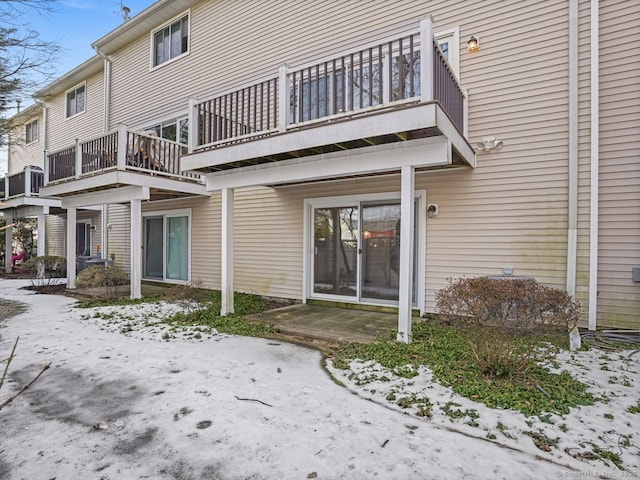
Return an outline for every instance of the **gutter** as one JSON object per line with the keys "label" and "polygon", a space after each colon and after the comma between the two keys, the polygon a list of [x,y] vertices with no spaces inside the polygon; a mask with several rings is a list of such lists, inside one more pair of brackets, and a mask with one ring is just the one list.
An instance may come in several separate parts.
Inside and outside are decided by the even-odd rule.
{"label": "gutter", "polygon": [[569,5],[569,55],[568,86],[569,90],[568,109],[568,216],[567,243],[567,266],[566,289],[571,296],[575,297],[576,291],[577,245],[578,190],[578,165],[579,161],[578,154],[578,43],[578,14],[578,0],[570,0]]}
{"label": "gutter", "polygon": [[591,0],[590,10],[591,22],[590,28],[591,34],[590,65],[590,112],[591,116],[590,127],[591,134],[590,149],[591,162],[590,167],[590,240],[589,277],[588,330],[595,330],[597,326],[598,263],[599,203],[599,5],[598,0]]}
{"label": "gutter", "polygon": [[101,51],[98,47],[94,47],[96,53],[104,59],[104,69],[103,73],[104,79],[104,93],[103,91],[104,99],[103,126],[103,132],[108,133],[110,129],[110,109],[111,87],[111,60],[108,55]]}

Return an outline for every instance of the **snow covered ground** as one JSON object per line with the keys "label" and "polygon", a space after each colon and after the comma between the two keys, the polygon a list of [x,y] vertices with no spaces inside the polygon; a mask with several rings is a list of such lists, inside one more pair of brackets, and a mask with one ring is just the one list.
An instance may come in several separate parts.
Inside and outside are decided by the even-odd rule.
{"label": "snow covered ground", "polygon": [[[536,449],[531,439],[518,433],[524,428],[534,430],[542,426],[527,426],[522,414],[487,409],[429,382],[428,370],[411,385],[380,385],[373,395],[370,384],[359,386],[340,371],[333,371],[349,388],[339,387],[322,367],[322,356],[316,351],[279,341],[223,335],[197,330],[179,333],[157,323],[173,306],[155,305],[93,310],[73,309],[73,299],[18,290],[24,281],[0,280],[0,298],[29,303],[29,311],[0,323],[0,358],[5,358],[18,335],[20,339],[8,382],[0,392],[0,403],[37,373],[43,364],[51,362],[51,367],[26,393],[0,412],[0,479],[307,479],[499,479],[596,477],[632,478],[639,475],[640,415],[624,414],[621,406],[638,402],[638,355],[633,362],[584,356],[575,371],[590,379],[589,372],[597,369],[594,388],[618,392],[609,403],[584,408],[565,419],[568,439],[562,445],[572,446],[571,432],[580,431],[585,438],[605,430],[612,441],[631,430],[631,447],[625,447],[625,473],[599,461],[577,460],[558,447],[549,453]],[[436,412],[430,421],[389,407],[384,388],[409,389],[427,392],[434,405],[451,401],[479,411],[478,428]],[[602,362],[617,370],[621,361],[626,370],[617,373],[600,369]],[[379,367],[354,364],[354,369],[369,370]],[[620,383],[608,383],[613,375]]]}

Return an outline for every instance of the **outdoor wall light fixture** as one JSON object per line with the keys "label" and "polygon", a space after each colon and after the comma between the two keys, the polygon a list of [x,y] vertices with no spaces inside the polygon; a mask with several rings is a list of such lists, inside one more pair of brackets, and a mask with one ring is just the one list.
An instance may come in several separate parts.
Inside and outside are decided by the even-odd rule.
{"label": "outdoor wall light fixture", "polygon": [[438,215],[438,204],[429,204],[427,208],[427,214],[428,218],[432,218]]}
{"label": "outdoor wall light fixture", "polygon": [[480,142],[476,142],[474,146],[476,150],[481,151],[488,152],[502,148],[504,141],[495,139],[495,137],[486,137]]}
{"label": "outdoor wall light fixture", "polygon": [[469,51],[471,52],[476,51],[479,49],[479,38],[478,36],[474,36],[472,35],[467,42],[468,50]]}

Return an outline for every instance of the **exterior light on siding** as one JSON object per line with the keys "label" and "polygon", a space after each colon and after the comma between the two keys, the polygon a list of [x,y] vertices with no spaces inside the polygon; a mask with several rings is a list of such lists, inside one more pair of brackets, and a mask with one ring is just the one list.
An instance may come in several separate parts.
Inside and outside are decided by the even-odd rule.
{"label": "exterior light on siding", "polygon": [[468,50],[469,51],[471,52],[476,51],[479,49],[479,37],[475,36],[472,35],[467,42]]}
{"label": "exterior light on siding", "polygon": [[502,148],[503,144],[502,140],[495,139],[495,137],[486,137],[480,142],[476,142],[474,146],[476,150],[481,151],[488,152]]}

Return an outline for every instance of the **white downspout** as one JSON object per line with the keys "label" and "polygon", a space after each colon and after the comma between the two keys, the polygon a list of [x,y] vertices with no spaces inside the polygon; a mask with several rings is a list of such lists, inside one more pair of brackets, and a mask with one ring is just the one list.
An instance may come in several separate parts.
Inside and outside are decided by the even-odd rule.
{"label": "white downspout", "polygon": [[567,266],[566,289],[569,294],[575,297],[576,291],[577,245],[578,190],[578,55],[578,0],[570,0],[569,5],[569,62],[568,81],[569,88],[568,121],[568,217],[567,244]]}
{"label": "white downspout", "polygon": [[599,227],[598,218],[599,210],[598,206],[599,202],[599,4],[598,0],[591,0],[590,11],[591,20],[590,29],[591,33],[590,66],[590,112],[591,116],[590,127],[591,132],[590,153],[591,162],[590,169],[590,184],[591,188],[590,201],[590,249],[589,282],[588,323],[589,330],[595,330],[597,326],[598,263],[598,239]]}
{"label": "white downspout", "polygon": [[103,127],[104,133],[108,133],[110,128],[110,104],[111,82],[111,61],[108,56],[103,52],[96,48],[96,52],[104,59],[104,90],[103,94],[104,98]]}

